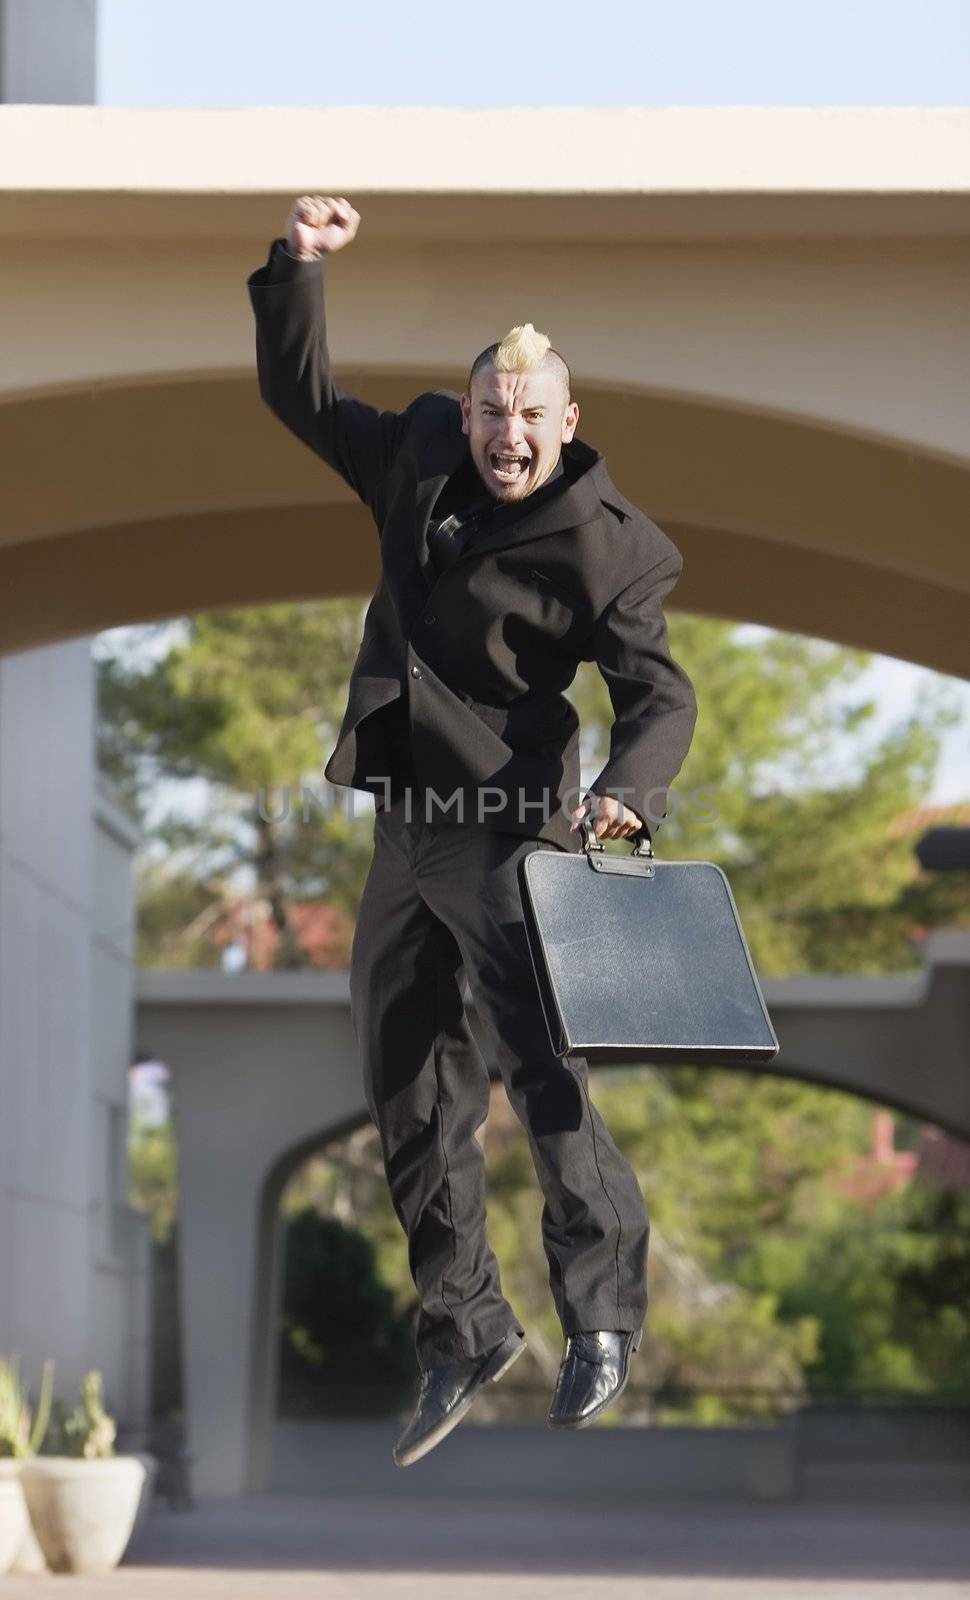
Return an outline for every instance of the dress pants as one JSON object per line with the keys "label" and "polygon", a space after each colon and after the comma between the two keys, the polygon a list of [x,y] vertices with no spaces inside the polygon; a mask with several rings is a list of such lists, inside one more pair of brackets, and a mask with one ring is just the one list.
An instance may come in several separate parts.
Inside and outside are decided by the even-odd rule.
{"label": "dress pants", "polygon": [[[558,849],[554,843],[426,816],[422,790],[401,792],[375,815],[373,857],[362,896],[352,949],[350,983],[352,1012],[369,1112],[378,1131],[392,1204],[408,1239],[409,1265],[419,1299],[415,1344],[419,1367],[485,1354],[520,1323],[502,1291],[498,1264],[486,1240],[484,1153],[475,1135],[488,1113],[490,1068],[497,1068],[514,1111],[525,1128],[544,1201],[540,1226],[551,1290],[564,1334],[593,1329],[635,1330],[645,1320],[648,1219],[638,1180],[588,1097],[588,1065],[583,1057],[558,1058],[552,1049],[527,944],[517,873],[518,861],[533,849]],[[475,1026],[470,1030],[461,992],[463,972],[474,1004]]]}

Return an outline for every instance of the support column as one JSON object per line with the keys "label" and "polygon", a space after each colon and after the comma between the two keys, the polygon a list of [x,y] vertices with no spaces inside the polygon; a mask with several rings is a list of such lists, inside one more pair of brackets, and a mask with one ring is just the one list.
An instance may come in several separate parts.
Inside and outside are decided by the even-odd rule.
{"label": "support column", "polygon": [[12,104],[97,104],[97,0],[0,0],[0,102]]}

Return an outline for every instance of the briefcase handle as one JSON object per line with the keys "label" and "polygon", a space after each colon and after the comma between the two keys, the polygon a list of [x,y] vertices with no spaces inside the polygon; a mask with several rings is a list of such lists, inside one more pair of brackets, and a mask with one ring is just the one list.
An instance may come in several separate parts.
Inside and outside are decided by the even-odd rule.
{"label": "briefcase handle", "polygon": [[[631,857],[644,857],[653,858],[654,854],[648,828],[644,824],[633,837],[634,847],[630,853]],[[604,841],[596,839],[593,825],[587,816],[580,820],[583,848],[585,852],[604,851]]]}

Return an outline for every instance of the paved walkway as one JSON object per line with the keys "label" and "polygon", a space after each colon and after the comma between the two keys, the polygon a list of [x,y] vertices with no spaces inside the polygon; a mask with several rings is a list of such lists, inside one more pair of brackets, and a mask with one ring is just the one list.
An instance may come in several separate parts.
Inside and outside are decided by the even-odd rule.
{"label": "paved walkway", "polygon": [[719,1501],[640,1501],[612,1507],[583,1502],[429,1500],[413,1499],[262,1498],[207,1502],[188,1514],[154,1509],[140,1529],[121,1567],[104,1578],[10,1576],[0,1583],[5,1600],[248,1600],[296,1600],[455,1600],[598,1600],[816,1600],[970,1600],[970,1530],[965,1505],[955,1498],[918,1504],[904,1497],[852,1506],[832,1499],[768,1504]]}

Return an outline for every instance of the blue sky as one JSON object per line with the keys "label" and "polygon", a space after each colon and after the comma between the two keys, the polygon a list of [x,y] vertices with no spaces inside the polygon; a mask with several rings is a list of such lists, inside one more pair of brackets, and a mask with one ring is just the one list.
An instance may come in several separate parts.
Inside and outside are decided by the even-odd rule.
{"label": "blue sky", "polygon": [[[446,4],[441,0],[372,0],[366,5],[307,0],[99,0],[98,101],[104,105],[195,107],[351,105],[774,105],[965,105],[970,103],[970,0],[706,0],[564,0],[515,6]],[[933,674],[880,657],[856,692],[879,698],[879,728],[887,728],[907,712]],[[970,800],[970,685],[946,680],[964,710],[963,724],[947,736],[938,779],[928,801]]]}
{"label": "blue sky", "polygon": [[340,105],[962,105],[970,98],[970,0],[683,0],[558,0],[510,6],[462,4],[455,0],[374,0],[357,5],[327,0],[100,0],[99,102],[106,105],[165,106]]}

